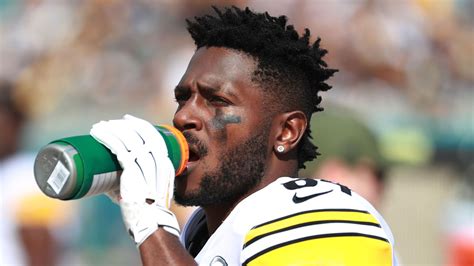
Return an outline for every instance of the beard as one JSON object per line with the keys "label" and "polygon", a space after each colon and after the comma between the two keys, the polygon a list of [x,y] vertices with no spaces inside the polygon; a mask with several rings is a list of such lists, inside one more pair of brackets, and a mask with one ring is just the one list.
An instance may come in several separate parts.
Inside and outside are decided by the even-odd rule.
{"label": "beard", "polygon": [[269,128],[263,126],[261,131],[248,139],[243,143],[230,150],[225,152],[220,156],[221,160],[218,170],[205,173],[200,183],[199,190],[190,192],[186,195],[181,195],[175,191],[175,202],[184,206],[206,206],[215,205],[233,202],[244,195],[261,182],[264,175]]}

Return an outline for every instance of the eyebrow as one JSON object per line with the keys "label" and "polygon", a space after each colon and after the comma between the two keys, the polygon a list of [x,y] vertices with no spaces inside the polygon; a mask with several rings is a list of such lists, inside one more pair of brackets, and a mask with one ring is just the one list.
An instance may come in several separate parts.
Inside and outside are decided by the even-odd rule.
{"label": "eyebrow", "polygon": [[[222,86],[218,87],[219,88],[203,85],[198,83],[197,85],[198,89],[199,90],[203,93],[212,93],[223,92],[231,96],[236,96],[235,93],[232,92],[228,89]],[[175,94],[186,93],[189,91],[189,88],[190,87],[177,85],[174,90],[174,92]]]}
{"label": "eyebrow", "polygon": [[221,87],[215,88],[217,87],[212,87],[204,85],[197,83],[197,86],[200,92],[201,91],[203,93],[216,93],[222,91],[222,89]]}

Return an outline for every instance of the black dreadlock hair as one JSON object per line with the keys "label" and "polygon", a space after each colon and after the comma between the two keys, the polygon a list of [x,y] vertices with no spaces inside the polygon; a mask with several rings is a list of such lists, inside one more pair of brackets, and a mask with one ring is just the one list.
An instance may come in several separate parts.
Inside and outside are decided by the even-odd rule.
{"label": "black dreadlock hair", "polygon": [[[202,47],[222,47],[229,48],[244,52],[256,59],[257,67],[253,79],[258,84],[268,93],[271,111],[287,112],[294,110],[302,110],[307,116],[309,122],[313,113],[324,110],[319,105],[321,101],[320,91],[327,91],[332,87],[324,82],[338,70],[327,68],[327,64],[321,59],[328,51],[320,48],[320,37],[312,45],[309,43],[310,33],[309,29],[305,29],[305,33],[301,37],[292,25],[288,25],[286,16],[273,17],[266,13],[255,13],[247,7],[243,10],[237,7],[227,8],[222,11],[213,6],[216,16],[207,15],[200,17],[195,17],[195,21],[186,20],[189,32],[194,40],[198,50]],[[309,124],[298,147],[298,168],[305,168],[304,163],[315,159],[319,154],[316,147],[311,141],[311,133]]]}

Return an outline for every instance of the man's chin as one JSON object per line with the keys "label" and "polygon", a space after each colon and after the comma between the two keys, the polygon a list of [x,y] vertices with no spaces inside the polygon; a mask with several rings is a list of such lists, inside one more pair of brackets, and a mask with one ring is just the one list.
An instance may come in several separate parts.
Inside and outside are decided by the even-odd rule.
{"label": "man's chin", "polygon": [[186,207],[196,206],[200,206],[199,202],[196,202],[196,195],[186,195],[186,193],[181,193],[177,191],[176,190],[174,197],[175,202],[179,205]]}
{"label": "man's chin", "polygon": [[199,194],[199,184],[192,180],[196,180],[195,175],[196,174],[194,171],[194,177],[191,173],[193,172],[187,170],[175,178],[175,184],[174,197],[176,202],[181,205],[186,206],[195,206],[187,204],[188,200],[189,201],[196,196],[195,195]]}
{"label": "man's chin", "polygon": [[188,176],[186,175],[180,175],[180,176],[176,178],[175,182],[174,199],[177,204],[184,206],[192,206],[188,204],[187,203],[187,198],[186,194],[188,193],[187,190],[188,185],[187,182]]}

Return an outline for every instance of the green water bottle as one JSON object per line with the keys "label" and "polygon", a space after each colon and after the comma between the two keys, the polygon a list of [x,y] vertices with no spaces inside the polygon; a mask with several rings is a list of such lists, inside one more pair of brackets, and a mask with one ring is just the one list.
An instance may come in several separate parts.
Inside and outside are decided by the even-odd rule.
{"label": "green water bottle", "polygon": [[[34,164],[34,173],[36,181],[39,187],[47,196],[63,200],[71,200],[99,194],[118,188],[119,184],[119,179],[122,169],[115,155],[103,145],[98,142],[90,135],[82,135],[55,140],[45,146],[39,151]],[[186,167],[189,155],[188,145],[182,133],[174,127],[166,125],[159,125],[155,127],[165,141],[168,151],[168,155],[174,167],[176,176],[181,174]]]}

